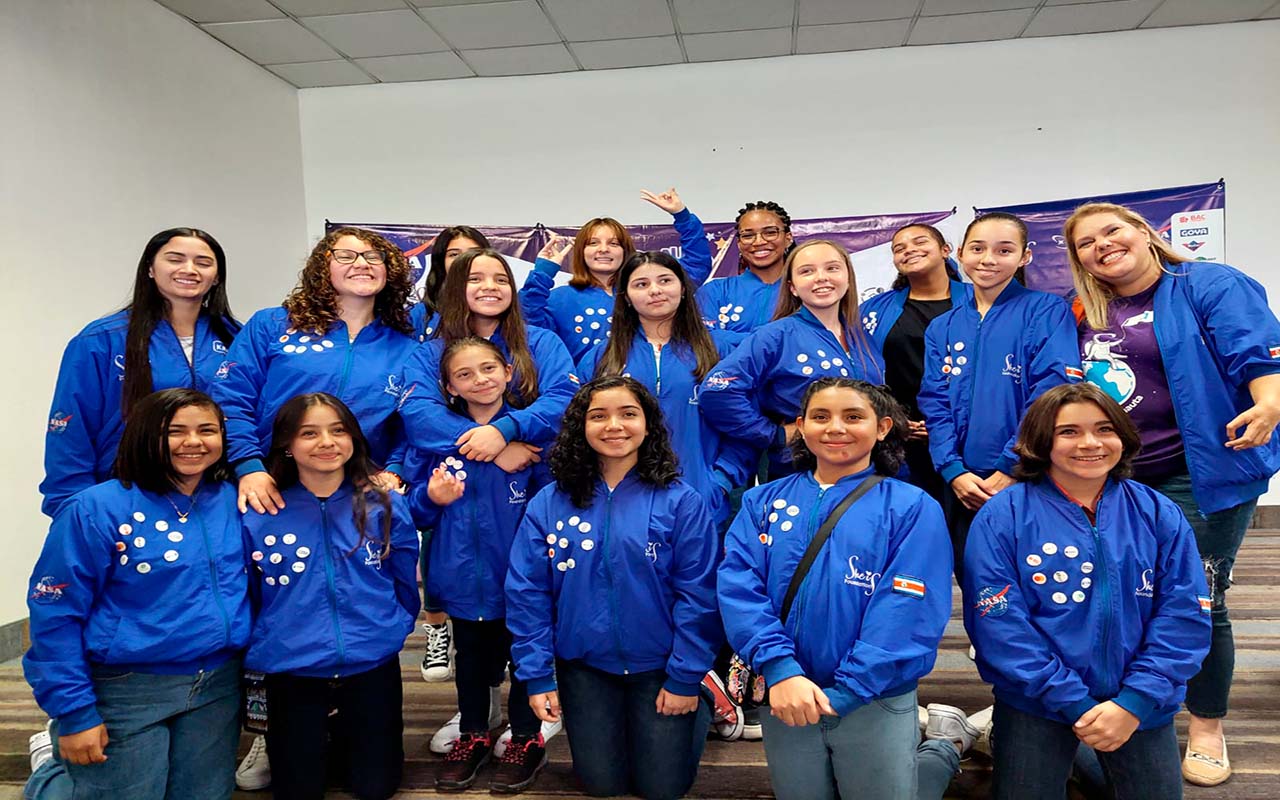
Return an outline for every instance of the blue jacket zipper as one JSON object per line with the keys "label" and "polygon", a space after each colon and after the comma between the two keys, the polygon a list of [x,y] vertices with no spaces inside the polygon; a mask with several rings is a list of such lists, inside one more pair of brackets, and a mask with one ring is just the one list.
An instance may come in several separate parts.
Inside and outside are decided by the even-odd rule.
{"label": "blue jacket zipper", "polygon": [[[1100,579],[1099,591],[1103,604],[1101,643],[1102,651],[1101,666],[1101,676],[1103,683],[1103,695],[1109,697],[1114,696],[1117,692],[1113,690],[1113,683],[1109,668],[1111,619],[1113,615],[1109,566],[1099,530],[1095,522],[1091,521],[1082,506],[1081,512],[1090,528],[1098,560],[1095,571]],[[1096,506],[1095,516],[1101,509],[1101,495]]]}
{"label": "blue jacket zipper", "polygon": [[612,491],[606,496],[604,535],[602,536],[603,562],[609,590],[609,600],[611,616],[613,623],[615,643],[618,652],[618,656],[623,666],[623,674],[629,674],[621,633],[620,617],[617,598],[615,581],[610,562],[611,526],[612,517],[611,513]]}
{"label": "blue jacket zipper", "polygon": [[229,619],[227,615],[220,590],[220,583],[218,579],[216,563],[214,560],[207,530],[201,517],[197,516],[196,521],[200,528],[207,558],[209,563],[211,581],[215,602],[224,626],[224,637],[227,647],[231,647],[231,640]]}
{"label": "blue jacket zipper", "polygon": [[[972,431],[974,415],[974,405],[976,394],[974,390],[973,371],[965,370],[969,374],[969,378],[966,382],[969,394],[968,405],[968,415],[965,423],[964,442],[957,442],[958,454],[966,471],[971,471],[970,466],[965,460],[964,452],[967,448],[968,439]],[[977,369],[981,363],[982,328],[986,318],[980,314],[973,342],[974,350],[971,369]],[[994,305],[987,311],[988,316],[994,309]],[[955,366],[955,357],[951,365]]]}
{"label": "blue jacket zipper", "polygon": [[[342,397],[347,383],[354,356],[354,350],[360,334],[357,334],[354,340],[349,338],[340,379],[337,391],[337,396]],[[362,329],[361,334],[365,331]]]}
{"label": "blue jacket zipper", "polygon": [[[468,508],[470,519],[470,527],[473,533],[473,558],[472,563],[473,581],[475,585],[476,599],[479,604],[484,594],[480,576],[479,563],[483,556],[481,549],[481,538],[477,523],[474,496],[468,501]],[[482,615],[478,617],[478,621],[485,621]]]}
{"label": "blue jacket zipper", "polygon": [[[802,628],[799,622],[802,615],[807,588],[810,583],[809,576],[805,576],[800,589],[797,594],[793,612],[789,617],[792,629],[792,639],[798,654],[799,648],[799,635]],[[805,543],[805,547],[801,550],[802,556],[817,532],[815,525],[817,521],[817,514],[827,490],[826,488],[820,488],[818,496],[810,511],[807,530],[811,533]]]}
{"label": "blue jacket zipper", "polygon": [[338,664],[345,664],[345,646],[341,628],[337,606],[336,592],[333,567],[331,557],[332,546],[328,521],[326,500],[320,500],[321,517],[324,546],[324,560],[328,597],[332,622],[334,629],[338,654]]}

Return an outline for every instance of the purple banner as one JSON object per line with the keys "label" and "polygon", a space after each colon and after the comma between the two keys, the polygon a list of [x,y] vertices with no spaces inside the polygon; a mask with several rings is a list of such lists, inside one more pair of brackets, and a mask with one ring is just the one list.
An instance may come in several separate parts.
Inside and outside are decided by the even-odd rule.
{"label": "purple banner", "polygon": [[[436,237],[447,225],[427,225],[333,222],[326,220],[326,232],[345,226],[361,228],[380,234],[402,249],[412,268],[412,279],[415,285],[421,282],[430,266],[430,253]],[[523,273],[530,268],[546,239],[539,227],[490,227],[474,226],[487,237],[492,247],[505,255],[527,263],[522,271],[516,263],[511,264],[514,271]],[[523,281],[524,274],[518,274],[518,278]]]}
{"label": "purple banner", "polygon": [[1145,217],[1177,251],[1190,259],[1220,261],[1225,258],[1225,181],[1215,183],[1087,197],[1013,206],[974,208],[975,216],[997,211],[1015,214],[1025,221],[1028,227],[1033,259],[1026,272],[1029,287],[1065,296],[1074,291],[1062,232],[1065,221],[1077,207],[1087,202],[1100,201],[1116,203],[1131,208]]}

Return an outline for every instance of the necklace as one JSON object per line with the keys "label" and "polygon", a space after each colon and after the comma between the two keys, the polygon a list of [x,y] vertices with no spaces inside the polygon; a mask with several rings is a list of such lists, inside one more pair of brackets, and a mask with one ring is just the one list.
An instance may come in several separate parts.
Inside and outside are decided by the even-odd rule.
{"label": "necklace", "polygon": [[189,515],[193,512],[198,499],[193,492],[190,505],[186,512],[180,511],[176,504],[165,494],[166,501],[170,504],[178,518],[179,523],[185,524],[188,520]]}

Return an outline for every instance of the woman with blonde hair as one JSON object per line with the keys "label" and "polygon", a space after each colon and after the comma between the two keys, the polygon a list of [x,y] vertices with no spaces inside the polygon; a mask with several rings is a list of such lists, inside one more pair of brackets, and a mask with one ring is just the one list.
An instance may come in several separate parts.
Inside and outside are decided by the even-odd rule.
{"label": "woman with blonde hair", "polygon": [[1129,208],[1109,203],[1090,203],[1079,207],[1065,223],[1064,234],[1075,285],[1079,339],[1086,379],[1100,386],[1128,412],[1141,434],[1142,450],[1134,462],[1134,477],[1171,498],[1183,509],[1193,528],[1211,592],[1213,641],[1200,671],[1188,684],[1186,705],[1191,717],[1183,775],[1190,783],[1214,786],[1230,778],[1230,764],[1222,731],[1234,666],[1234,645],[1225,597],[1235,559],[1257,502],[1280,463],[1280,442],[1272,436],[1280,416],[1280,323],[1269,307],[1261,284],[1224,264],[1193,262],[1175,252],[1146,220]]}

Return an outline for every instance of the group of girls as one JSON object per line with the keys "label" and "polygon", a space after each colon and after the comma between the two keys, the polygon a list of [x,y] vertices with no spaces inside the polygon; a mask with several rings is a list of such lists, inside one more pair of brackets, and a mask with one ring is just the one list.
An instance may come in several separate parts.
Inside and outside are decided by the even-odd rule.
{"label": "group of girls", "polygon": [[[553,242],[518,297],[510,267],[472,228],[451,229],[437,240],[423,304],[408,309],[408,265],[393,244],[367,231],[339,229],[317,244],[284,308],[258,312],[239,334],[225,301],[225,259],[207,234],[184,228],[158,234],[140,261],[133,304],[88,328],[69,346],[50,424],[45,507],[56,520],[31,581],[32,647],[24,663],[58,751],[28,783],[28,796],[228,797],[232,787],[241,669],[265,672],[272,789],[277,798],[322,796],[325,757],[359,798],[390,797],[403,764],[399,652],[420,608],[413,574],[420,528],[427,609],[452,619],[459,715],[436,787],[465,790],[500,750],[490,788],[517,793],[537,779],[549,733],[563,723],[577,775],[589,794],[676,798],[691,787],[721,684],[713,670],[723,639],[768,687],[762,730],[774,793],[783,798],[939,797],[978,732],[957,708],[934,706],[921,744],[915,683],[930,672],[951,607],[950,573],[958,573],[978,670],[995,688],[992,740],[996,797],[1061,796],[1074,759],[1090,749],[1116,797],[1180,797],[1173,715],[1185,697],[1193,721],[1182,775],[1196,783],[1221,782],[1231,773],[1222,731],[1233,651],[1224,595],[1251,510],[1280,462],[1272,432],[1280,417],[1280,327],[1257,283],[1225,265],[1182,263],[1143,219],[1116,205],[1084,205],[1065,227],[1077,306],[1024,287],[1015,276],[1031,260],[1025,226],[1012,215],[990,214],[970,224],[956,254],[969,283],[954,280],[946,241],[930,226],[908,225],[892,237],[901,284],[860,307],[849,255],[834,241],[793,242],[788,214],[777,203],[751,203],[737,215],[743,274],[705,285],[702,228],[673,190],[645,197],[675,216],[686,259],[635,251],[622,225],[593,218],[566,251]],[[495,740],[492,694],[510,663],[509,738]],[[547,290],[564,256],[575,271],[571,286]],[[1103,388],[1077,383],[1085,374],[1113,377]],[[91,461],[93,475],[58,474]],[[760,471],[763,484],[731,500]]]}

